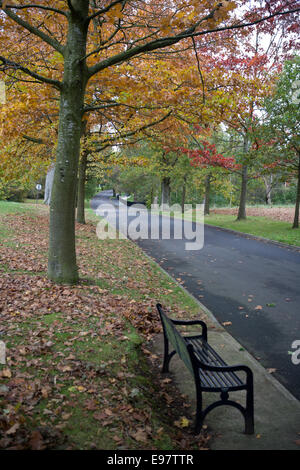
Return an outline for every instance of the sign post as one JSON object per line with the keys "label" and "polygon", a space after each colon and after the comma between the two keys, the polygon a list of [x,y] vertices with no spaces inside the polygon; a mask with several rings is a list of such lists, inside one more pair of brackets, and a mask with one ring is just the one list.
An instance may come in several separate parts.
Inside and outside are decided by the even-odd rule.
{"label": "sign post", "polygon": [[36,192],[37,190],[36,195],[36,204],[39,196],[39,192],[42,190],[42,185],[40,184],[36,184]]}

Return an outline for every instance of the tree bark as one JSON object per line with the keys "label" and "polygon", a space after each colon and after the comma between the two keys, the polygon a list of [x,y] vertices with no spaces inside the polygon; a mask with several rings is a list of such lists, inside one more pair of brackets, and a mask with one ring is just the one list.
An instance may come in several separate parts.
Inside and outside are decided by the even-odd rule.
{"label": "tree bark", "polygon": [[185,175],[183,178],[182,199],[181,197],[181,208],[182,214],[184,214],[185,208],[186,192],[187,177]]}
{"label": "tree bark", "polygon": [[298,161],[298,172],[297,191],[296,196],[295,211],[293,224],[292,228],[299,228],[299,217],[300,199],[300,152],[298,152],[299,156]]}
{"label": "tree bark", "polygon": [[47,174],[45,183],[45,187],[44,202],[46,205],[50,205],[51,201],[51,197],[53,182],[54,177],[55,165],[56,164],[52,163],[49,168]]}
{"label": "tree bark", "polygon": [[48,271],[48,277],[55,282],[74,283],[78,281],[78,273],[76,261],[75,240],[75,202],[77,183],[78,164],[80,153],[80,142],[85,89],[88,77],[86,63],[82,59],[86,54],[87,29],[88,3],[82,0],[78,0],[68,16],[68,33],[66,46],[64,52],[64,76],[61,89],[57,153],[55,170],[50,209],[50,225]]}
{"label": "tree bark", "polygon": [[242,170],[242,180],[240,198],[239,208],[238,213],[237,220],[245,220],[246,218],[246,211],[247,193],[248,173],[248,169],[247,165],[243,165]]}
{"label": "tree bark", "polygon": [[265,200],[267,205],[271,205],[272,202],[271,197],[273,181],[273,177],[274,176],[270,175],[270,179],[268,182],[268,177],[263,177],[263,179],[265,186]]}
{"label": "tree bark", "polygon": [[164,177],[162,178],[161,189],[161,206],[164,207],[165,205],[168,206],[170,205],[170,177]]}
{"label": "tree bark", "polygon": [[[241,187],[240,200],[238,213],[237,220],[245,220],[246,218],[246,209],[247,195],[248,173],[248,167],[245,163],[242,166],[242,176]],[[243,151],[244,155],[246,155],[249,149],[249,140],[247,135],[245,135],[244,138],[244,146]]]}
{"label": "tree bark", "polygon": [[205,179],[205,191],[204,210],[204,215],[209,215],[210,213],[210,194],[211,178],[211,174],[208,174]]}
{"label": "tree bark", "polygon": [[88,155],[86,151],[84,151],[81,158],[79,165],[78,177],[78,181],[77,204],[77,222],[81,224],[85,224],[85,187],[86,179],[87,159]]}

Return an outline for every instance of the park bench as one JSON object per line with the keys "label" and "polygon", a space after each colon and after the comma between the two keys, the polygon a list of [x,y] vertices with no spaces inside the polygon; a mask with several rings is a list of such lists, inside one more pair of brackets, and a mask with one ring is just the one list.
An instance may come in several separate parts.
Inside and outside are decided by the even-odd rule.
{"label": "park bench", "polygon": [[[197,403],[196,412],[195,433],[198,434],[201,430],[205,418],[208,413],[215,408],[222,405],[229,405],[234,407],[241,411],[245,421],[245,434],[254,434],[254,415],[253,392],[253,375],[251,370],[248,366],[242,365],[238,365],[228,366],[225,362],[207,342],[207,326],[204,321],[198,320],[185,321],[183,320],[176,320],[169,318],[163,310],[161,304],[157,304],[157,308],[162,322],[164,338],[164,356],[162,372],[169,372],[169,364],[172,357],[177,353],[191,373],[193,375],[196,389],[196,397]],[[208,406],[203,411],[202,402],[202,392],[216,392],[220,393],[220,398]],[[202,329],[201,335],[184,335],[180,333],[177,326],[201,325]],[[246,407],[235,401],[229,400],[229,392],[239,391],[240,390],[246,390]],[[169,353],[169,341],[175,350]]]}

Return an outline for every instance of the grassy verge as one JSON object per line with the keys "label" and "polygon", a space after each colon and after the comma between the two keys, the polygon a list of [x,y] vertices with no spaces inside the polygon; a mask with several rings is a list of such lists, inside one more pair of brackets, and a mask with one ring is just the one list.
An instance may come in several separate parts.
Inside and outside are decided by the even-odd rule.
{"label": "grassy verge", "polygon": [[236,220],[236,216],[232,215],[218,214],[212,214],[205,217],[205,223],[249,234],[292,245],[300,246],[300,229],[292,229],[291,223],[272,219],[265,217],[260,217],[248,216],[246,220],[238,221]]}
{"label": "grassy verge", "polygon": [[[205,217],[205,224],[212,225],[240,232],[245,233],[290,245],[300,246],[300,229],[293,229],[291,223],[283,221],[271,219],[271,218],[263,216],[248,216],[246,220],[237,221],[236,215],[222,214],[215,214],[213,213]],[[187,220],[196,220],[195,213],[191,211],[184,213],[184,218]],[[174,212],[174,218],[181,218],[182,214],[179,212]],[[162,215],[169,215],[165,212],[161,212]],[[196,221],[200,221],[198,217]]]}
{"label": "grassy verge", "polygon": [[[87,210],[88,222],[85,226],[77,225],[77,253],[81,282],[76,286],[65,286],[52,283],[46,277],[48,234],[48,207],[33,203],[21,204],[0,202],[0,319],[0,339],[6,343],[6,363],[0,366],[0,448],[9,449],[193,449],[206,448],[209,437],[204,432],[195,438],[192,434],[191,415],[185,400],[168,380],[160,375],[160,360],[150,352],[149,342],[161,329],[155,309],[157,300],[171,308],[175,317],[196,315],[205,318],[197,303],[187,295],[153,262],[144,255],[138,246],[127,240],[97,240],[95,226],[98,220],[91,211]],[[182,420],[183,415],[189,419],[191,425],[186,428],[186,420]]]}

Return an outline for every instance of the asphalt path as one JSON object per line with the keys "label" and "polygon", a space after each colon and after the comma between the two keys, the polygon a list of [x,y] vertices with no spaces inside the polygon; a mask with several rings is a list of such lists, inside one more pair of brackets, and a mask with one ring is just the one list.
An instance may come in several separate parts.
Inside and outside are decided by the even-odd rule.
{"label": "asphalt path", "polygon": [[[300,340],[300,250],[278,245],[206,225],[204,229],[204,247],[199,250],[185,250],[187,239],[172,239],[173,232],[182,222],[171,218],[171,239],[162,239],[161,233],[158,239],[150,239],[151,225],[157,224],[161,232],[163,217],[151,218],[145,210],[140,221],[147,223],[149,238],[134,240],[142,249],[204,305],[238,342],[246,349],[286,387],[296,398],[300,399],[300,364],[296,365],[292,361],[292,353],[296,351],[292,346],[295,340]],[[101,193],[91,200],[91,207],[95,210],[100,204],[111,203],[115,208],[117,228],[122,229],[119,221],[127,210],[126,206],[119,208],[118,201],[110,199],[110,191]],[[128,216],[127,221],[128,225],[136,220],[136,216]],[[196,224],[184,221],[195,231]],[[112,221],[108,215],[107,220]]]}

